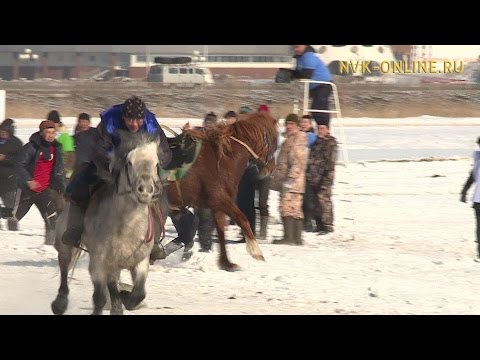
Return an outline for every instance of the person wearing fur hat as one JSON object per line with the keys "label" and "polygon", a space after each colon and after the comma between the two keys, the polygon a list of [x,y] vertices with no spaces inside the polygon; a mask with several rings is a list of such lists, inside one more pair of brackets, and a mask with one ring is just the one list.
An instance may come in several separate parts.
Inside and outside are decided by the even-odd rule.
{"label": "person wearing fur hat", "polygon": [[61,144],[55,140],[56,133],[54,121],[45,120],[40,123],[39,127],[39,131],[31,135],[28,143],[24,145],[17,158],[15,164],[15,170],[17,178],[18,187],[13,210],[13,218],[19,222],[27,213],[33,204],[35,204],[44,220],[46,229],[45,244],[49,245],[53,245],[55,240],[55,228],[58,211],[56,198],[58,193],[63,194],[65,190],[66,182],[64,165],[61,150]]}
{"label": "person wearing fur hat", "polygon": [[[6,208],[13,209],[15,201],[16,183],[16,177],[14,167],[15,160],[23,145],[20,139],[14,136],[15,131],[13,119],[7,118],[0,125],[0,198]],[[7,221],[8,230],[15,231],[18,229],[18,224],[15,219],[9,218]]]}

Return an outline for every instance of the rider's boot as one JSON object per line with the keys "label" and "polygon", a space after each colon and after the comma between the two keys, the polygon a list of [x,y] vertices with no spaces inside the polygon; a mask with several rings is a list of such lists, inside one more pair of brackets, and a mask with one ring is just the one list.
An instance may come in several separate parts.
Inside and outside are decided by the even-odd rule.
{"label": "rider's boot", "polygon": [[82,236],[84,229],[84,220],[86,209],[83,207],[72,202],[71,201],[68,215],[68,219],[67,228],[62,237],[62,242],[67,245],[79,248]]}

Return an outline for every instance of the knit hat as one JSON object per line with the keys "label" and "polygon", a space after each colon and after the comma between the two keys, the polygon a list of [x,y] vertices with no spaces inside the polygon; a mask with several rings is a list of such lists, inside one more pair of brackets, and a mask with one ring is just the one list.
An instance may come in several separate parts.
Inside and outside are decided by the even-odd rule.
{"label": "knit hat", "polygon": [[287,115],[287,117],[285,119],[285,123],[292,122],[290,123],[295,123],[298,127],[300,124],[300,123],[299,119],[297,115],[292,113],[292,114]]}
{"label": "knit hat", "polygon": [[86,113],[80,113],[78,117],[78,121],[82,120],[86,120],[90,122],[90,115]]}
{"label": "knit hat", "polygon": [[146,107],[145,103],[138,97],[134,96],[125,101],[123,104],[122,109],[122,117],[126,118],[137,119],[142,119],[145,117],[146,111]]}
{"label": "knit hat", "polygon": [[241,106],[239,110],[239,114],[248,114],[253,112],[253,109],[248,106]]}
{"label": "knit hat", "polygon": [[48,113],[46,121],[47,120],[49,120],[54,122],[55,123],[60,123],[60,115],[58,111],[57,110],[53,110]]}
{"label": "knit hat", "polygon": [[46,129],[51,128],[55,128],[55,123],[53,121],[47,120],[45,120],[40,123],[39,128],[41,132]]}
{"label": "knit hat", "polygon": [[260,105],[257,111],[260,112],[270,112],[270,111],[269,107],[265,104],[261,104],[263,105]]}

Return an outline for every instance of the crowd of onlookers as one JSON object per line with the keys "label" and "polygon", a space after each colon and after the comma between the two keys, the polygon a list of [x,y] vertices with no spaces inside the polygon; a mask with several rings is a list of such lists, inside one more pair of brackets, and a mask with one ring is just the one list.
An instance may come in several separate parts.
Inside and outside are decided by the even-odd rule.
{"label": "crowd of onlookers", "polygon": [[[321,120],[318,126],[309,114],[300,118],[295,114],[289,114],[285,120],[285,133],[281,134],[285,139],[280,147],[276,163],[276,170],[271,176],[261,177],[254,162],[248,161],[238,187],[236,204],[247,218],[254,234],[260,239],[266,239],[269,219],[270,218],[268,201],[271,190],[280,192],[280,213],[284,227],[284,238],[273,240],[274,244],[302,245],[302,231],[314,232],[323,235],[333,232],[333,208],[331,198],[337,155],[337,141],[329,132],[329,121]],[[194,210],[199,219],[198,234],[201,251],[210,251],[213,240],[214,223],[210,210],[198,208]],[[237,113],[229,110],[223,117],[223,122],[228,125],[241,120],[242,115],[254,112],[255,110],[247,106],[242,106]],[[208,113],[204,119],[202,126],[206,128],[216,125],[219,121],[214,113]],[[269,113],[271,109],[263,103],[256,111]],[[258,229],[257,224],[257,209],[260,216]],[[185,130],[189,128],[188,122],[183,128]],[[239,242],[245,242],[244,234]]]}
{"label": "crowd of onlookers", "polygon": [[[39,131],[33,134],[25,145],[14,135],[15,125],[13,119],[6,119],[0,126],[0,196],[5,207],[13,209],[7,225],[10,230],[17,230],[19,222],[35,203],[45,221],[46,243],[51,244],[54,240],[55,219],[65,204],[65,194],[68,194],[71,204],[68,219],[68,228],[63,237],[70,243],[78,244],[82,232],[83,216],[88,199],[89,189],[95,181],[95,172],[98,167],[108,169],[108,164],[93,164],[95,158],[108,159],[105,153],[96,151],[107,138],[109,146],[115,146],[115,131],[122,128],[133,132],[154,130],[158,128],[158,133],[165,137],[153,113],[148,112],[143,101],[134,96],[122,104],[118,104],[101,114],[102,121],[97,128],[90,127],[90,116],[86,113],[79,114],[73,137],[62,123],[59,112],[53,109],[39,125]],[[284,226],[284,235],[282,239],[275,239],[274,244],[302,244],[302,231],[314,231],[321,235],[333,232],[333,208],[331,198],[337,152],[337,141],[329,132],[330,118],[328,109],[332,78],[328,69],[310,45],[294,45],[296,69],[284,69],[290,78],[315,80],[309,86],[312,114],[300,118],[295,114],[286,115],[284,140],[279,149],[275,172],[269,176],[260,178],[255,162],[248,161],[239,185],[236,200],[237,205],[247,218],[254,233],[261,239],[267,239],[269,212],[268,199],[271,190],[280,192],[279,210]],[[198,236],[202,251],[210,251],[212,245],[213,221],[210,210],[198,208],[194,210],[198,226]],[[256,109],[243,105],[238,112],[228,110],[223,117],[223,122],[227,125],[240,121],[243,115],[256,111],[270,113],[269,107],[263,103]],[[204,117],[203,128],[215,126],[220,121],[215,113],[210,113]],[[260,215],[259,230],[256,219],[257,209]],[[191,128],[188,122],[182,130]],[[83,209],[75,216],[77,207]]]}
{"label": "crowd of onlookers", "polygon": [[[261,178],[254,162],[249,160],[245,165],[245,171],[239,184],[236,200],[237,205],[247,218],[254,233],[259,239],[266,239],[270,215],[268,201],[270,191],[280,191],[280,213],[284,226],[284,237],[273,242],[284,244],[302,244],[301,235],[302,231],[314,231],[320,234],[326,234],[333,231],[333,210],[330,197],[334,178],[334,170],[336,158],[336,139],[329,135],[328,124],[313,126],[311,117],[307,114],[301,118],[294,114],[289,114],[285,120],[285,133],[280,134],[285,140],[279,145],[276,171],[269,176]],[[86,141],[90,138],[79,134],[93,130],[88,113],[80,113],[73,134],[65,127],[57,110],[51,110],[39,126],[39,130],[30,136],[28,143],[24,145],[15,135],[15,122],[11,119],[5,119],[0,125],[0,197],[4,207],[12,209],[13,216],[9,217],[7,221],[8,230],[18,231],[18,224],[34,203],[45,221],[46,244],[53,244],[55,236],[55,219],[65,205],[65,190],[76,165],[86,162],[82,157],[91,157],[85,151],[77,152],[76,148],[88,149],[88,146],[82,146],[82,141]],[[209,209],[195,208],[194,213],[198,220],[198,235],[201,251],[210,251],[214,240],[214,223]],[[263,112],[270,112],[269,106],[262,104],[256,109],[244,105],[237,111],[227,111],[221,120],[214,112],[206,114],[202,126],[206,128],[222,123],[228,125],[241,120],[242,116],[256,111]],[[259,228],[257,228],[257,210],[259,214]],[[187,123],[182,130],[186,130],[191,126]]]}
{"label": "crowd of onlookers", "polygon": [[65,204],[64,195],[66,184],[73,171],[75,163],[75,137],[79,132],[88,131],[90,127],[90,116],[85,113],[79,115],[77,125],[73,137],[62,122],[58,111],[52,110],[47,114],[46,119],[40,123],[39,130],[31,135],[28,142],[24,145],[20,139],[15,136],[15,120],[7,118],[0,125],[0,197],[5,208],[12,209],[12,216],[8,217],[7,224],[8,229],[14,231],[18,230],[18,223],[27,213],[34,203],[44,220],[46,233],[45,240],[46,244],[53,244],[55,235],[55,222],[58,212],[62,210]]}

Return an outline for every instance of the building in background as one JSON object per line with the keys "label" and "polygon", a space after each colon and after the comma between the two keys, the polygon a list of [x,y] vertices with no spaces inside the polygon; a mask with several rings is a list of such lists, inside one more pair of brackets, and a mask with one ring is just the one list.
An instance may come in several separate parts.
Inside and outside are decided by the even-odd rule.
{"label": "building in background", "polygon": [[203,66],[210,68],[214,75],[227,74],[235,76],[246,76],[254,78],[273,78],[278,68],[290,65],[292,60],[292,45],[0,45],[0,76],[3,80],[44,78],[61,79],[79,78],[86,79],[110,78],[116,76],[126,76],[134,78],[147,78],[148,68],[152,63],[155,56],[192,56],[197,53],[204,62]]}
{"label": "building in background", "polygon": [[[0,45],[0,78],[4,80],[49,78],[56,79],[69,79],[73,78],[90,79],[110,79],[114,77],[128,77],[146,80],[149,67],[154,64],[155,56],[189,56],[196,57],[203,67],[209,68],[213,75],[217,78],[224,76],[247,77],[254,79],[273,79],[278,69],[293,66],[293,52],[292,45]],[[461,60],[465,62],[477,61],[480,55],[480,46],[475,45],[312,45],[334,74],[338,74],[339,61],[365,61],[378,62],[396,60],[408,61],[424,59],[440,60],[438,59]]]}

